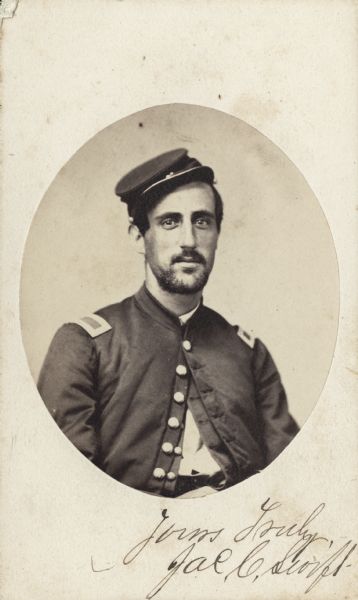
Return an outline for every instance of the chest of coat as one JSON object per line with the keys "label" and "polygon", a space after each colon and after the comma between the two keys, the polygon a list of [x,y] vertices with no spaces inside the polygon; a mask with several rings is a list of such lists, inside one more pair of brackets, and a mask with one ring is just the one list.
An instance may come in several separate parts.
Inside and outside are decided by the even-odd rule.
{"label": "chest of coat", "polygon": [[[235,413],[250,419],[255,416],[255,389],[249,356],[242,351],[241,344],[234,335],[229,339],[204,328],[192,332],[188,331],[185,340],[191,343],[186,345],[180,331],[174,331],[154,323],[141,323],[125,331],[121,327],[121,334],[113,335],[109,344],[99,347],[98,358],[97,383],[98,394],[103,410],[116,407],[121,410],[142,410],[144,404],[150,406],[153,414],[157,418],[168,410],[173,391],[177,388],[178,380],[194,379],[198,393],[209,413],[230,415]],[[180,371],[179,366],[186,367]]]}

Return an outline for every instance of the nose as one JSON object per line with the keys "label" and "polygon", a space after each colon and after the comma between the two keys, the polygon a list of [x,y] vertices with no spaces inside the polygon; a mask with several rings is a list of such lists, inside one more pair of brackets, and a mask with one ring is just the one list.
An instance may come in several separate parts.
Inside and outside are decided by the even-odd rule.
{"label": "nose", "polygon": [[186,247],[190,248],[194,248],[196,245],[196,241],[195,230],[192,223],[191,222],[187,223],[184,222],[181,227],[180,236],[180,245],[182,248]]}

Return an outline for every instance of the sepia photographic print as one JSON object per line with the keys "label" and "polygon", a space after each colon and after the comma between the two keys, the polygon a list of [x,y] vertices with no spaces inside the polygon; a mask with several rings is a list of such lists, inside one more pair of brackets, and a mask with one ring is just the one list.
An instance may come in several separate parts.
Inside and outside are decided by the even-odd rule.
{"label": "sepia photographic print", "polygon": [[[22,310],[25,345],[42,400],[62,432],[92,463],[117,480],[144,492],[170,497],[193,498],[226,489],[261,471],[284,450],[300,430],[288,407],[303,424],[323,386],[332,359],[338,316],[338,274],[333,242],[320,207],[300,174],[273,144],[248,125],[221,112],[200,107],[176,104],[150,108],[112,125],[89,141],[62,169],[37,211],[27,242],[23,267]],[[281,357],[282,375],[264,341],[268,337]],[[305,382],[304,396],[297,387],[302,378]],[[43,335],[44,341],[40,348],[35,344]],[[206,306],[206,289],[211,286]],[[283,381],[289,388],[288,401]],[[184,141],[190,149],[178,147]],[[36,360],[43,361],[40,372]]]}
{"label": "sepia photographic print", "polygon": [[355,599],[357,555],[356,352],[356,232],[354,222],[357,193],[356,3],[349,0],[316,1],[204,0],[193,2],[90,0],[45,3],[1,2],[3,45],[2,303],[0,596],[10,600],[178,600]]}

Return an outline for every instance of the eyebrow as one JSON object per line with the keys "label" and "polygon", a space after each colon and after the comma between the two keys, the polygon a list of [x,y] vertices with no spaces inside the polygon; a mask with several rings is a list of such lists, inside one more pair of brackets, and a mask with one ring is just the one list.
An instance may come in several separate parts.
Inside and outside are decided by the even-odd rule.
{"label": "eyebrow", "polygon": [[[206,217],[210,218],[215,219],[215,215],[212,211],[204,210],[200,210],[198,211],[194,211],[191,216],[191,219],[195,219],[201,217]],[[155,217],[155,220],[158,222],[166,218],[174,218],[179,219],[183,216],[182,213],[178,212],[166,212]]]}
{"label": "eyebrow", "polygon": [[212,211],[204,210],[199,210],[201,211],[196,211],[192,214],[192,218],[205,217],[211,218],[215,219],[215,215]]}

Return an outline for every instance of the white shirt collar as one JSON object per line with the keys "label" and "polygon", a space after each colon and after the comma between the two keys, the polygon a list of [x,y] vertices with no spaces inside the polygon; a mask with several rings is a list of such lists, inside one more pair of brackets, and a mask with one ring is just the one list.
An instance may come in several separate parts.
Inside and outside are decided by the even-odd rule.
{"label": "white shirt collar", "polygon": [[195,308],[190,311],[178,317],[180,321],[181,325],[184,325],[196,311],[198,308],[200,304],[200,301]]}

